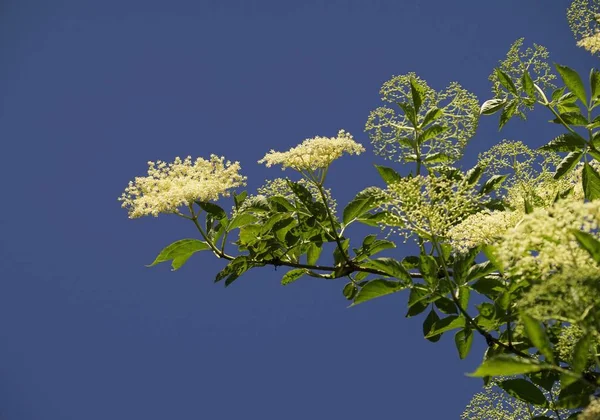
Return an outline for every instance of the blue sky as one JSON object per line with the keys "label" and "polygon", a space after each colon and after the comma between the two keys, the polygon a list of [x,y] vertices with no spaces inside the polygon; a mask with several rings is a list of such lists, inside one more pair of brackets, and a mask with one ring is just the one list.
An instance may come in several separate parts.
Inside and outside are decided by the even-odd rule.
{"label": "blue sky", "polygon": [[[285,288],[278,284],[283,271],[264,268],[249,272],[227,290],[211,281],[224,264],[207,253],[193,257],[183,269],[172,273],[166,264],[146,269],[159,250],[174,240],[195,236],[191,224],[174,216],[129,220],[116,200],[130,179],[145,172],[147,160],[216,154],[240,161],[251,191],[282,172],[255,164],[271,147],[282,151],[314,135],[333,136],[343,127],[367,147],[369,153],[337,161],[327,180],[341,206],[363,187],[381,184],[372,165],[384,163],[373,155],[364,128],[369,111],[379,106],[378,89],[390,76],[414,71],[439,90],[455,79],[483,100],[490,98],[489,73],[517,37],[548,46],[552,60],[587,73],[595,60],[575,46],[564,13],[569,1],[505,0],[501,2],[428,0],[246,1],[64,0],[60,1],[4,0],[0,9],[0,129],[3,163],[0,168],[4,200],[0,212],[0,418],[9,420],[200,419],[348,419],[457,418],[481,382],[463,375],[477,366],[484,345],[479,338],[469,359],[460,362],[450,334],[434,345],[422,338],[421,319],[404,319],[406,295],[398,294],[349,309],[341,294],[343,282],[300,281]],[[537,110],[526,124],[514,120],[499,134],[495,116],[483,119],[464,159],[470,167],[479,153],[504,138],[517,139],[538,147],[560,132],[543,110]]]}

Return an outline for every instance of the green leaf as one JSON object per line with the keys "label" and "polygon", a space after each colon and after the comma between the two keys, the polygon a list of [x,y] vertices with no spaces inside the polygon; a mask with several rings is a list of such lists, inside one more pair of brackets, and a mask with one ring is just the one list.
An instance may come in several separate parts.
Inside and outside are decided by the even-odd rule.
{"label": "green leaf", "polygon": [[412,125],[416,127],[418,125],[417,122],[416,115],[417,115],[414,108],[411,104],[405,103],[397,103],[397,104],[404,112],[409,121],[413,124]]}
{"label": "green leaf", "polygon": [[452,276],[454,280],[458,285],[463,284],[468,281],[467,275],[469,271],[473,268],[473,264],[476,257],[480,253],[480,249],[481,248],[477,247],[470,250],[466,253],[456,255],[452,267]]}
{"label": "green leaf", "polygon": [[430,331],[426,338],[434,336],[457,328],[461,328],[465,326],[465,318],[461,316],[451,315],[436,322]]}
{"label": "green leaf", "polygon": [[571,365],[572,369],[575,373],[582,373],[586,369],[588,362],[588,358],[590,351],[590,346],[592,342],[590,334],[582,336],[575,346],[573,353],[573,357]]}
{"label": "green leaf", "polygon": [[532,383],[523,379],[508,379],[498,383],[498,386],[504,390],[510,395],[522,401],[538,406],[546,406],[548,403],[542,391]]}
{"label": "green leaf", "polygon": [[376,168],[382,178],[387,185],[388,185],[392,184],[401,180],[402,178],[394,169],[387,167],[379,165],[375,165]]}
{"label": "green leaf", "polygon": [[213,203],[209,202],[202,202],[198,201],[197,203],[203,210],[212,215],[217,220],[221,220],[227,218],[227,215],[225,211],[219,206]]}
{"label": "green leaf", "polygon": [[518,103],[518,102],[514,100],[510,100],[504,108],[501,114],[499,121],[499,130],[501,130],[506,123],[513,117],[517,109]]}
{"label": "green leaf", "polygon": [[473,331],[469,328],[464,328],[456,333],[454,338],[456,347],[458,351],[460,359],[465,359],[468,355],[470,351],[473,341]]}
{"label": "green leaf", "polygon": [[297,280],[304,275],[308,273],[306,269],[294,269],[289,271],[282,277],[281,283],[283,285],[287,285]]}
{"label": "green leaf", "polygon": [[379,212],[371,214],[370,213],[366,213],[356,219],[356,221],[370,226],[378,226],[382,220],[386,219],[391,213],[384,211],[383,212]]}
{"label": "green leaf", "polygon": [[365,196],[360,194],[351,201],[350,201],[343,211],[343,224],[347,225],[359,217],[376,207],[375,200],[374,196]]}
{"label": "green leaf", "polygon": [[434,257],[426,254],[423,254],[420,256],[419,269],[425,281],[430,285],[434,285],[438,283],[438,268],[437,263]]}
{"label": "green leaf", "polygon": [[584,85],[580,77],[577,72],[570,68],[566,66],[555,64],[555,66],[560,76],[567,87],[571,92],[573,92],[582,103],[587,105],[586,94]]}
{"label": "green leaf", "polygon": [[173,272],[185,264],[186,261],[196,252],[210,249],[210,246],[206,242],[195,239],[184,239],[175,242],[163,249],[152,263],[147,267],[150,267],[162,262],[172,260],[172,266]]}
{"label": "green leaf", "polygon": [[433,107],[426,114],[422,122],[421,127],[425,127],[430,123],[438,119],[442,116],[443,116],[443,112],[441,109]]}
{"label": "green leaf", "polygon": [[239,194],[233,193],[234,204],[235,204],[236,209],[239,209],[240,207],[247,197],[247,193],[248,192],[244,191]]}
{"label": "green leaf", "polygon": [[496,268],[491,261],[485,261],[485,262],[471,266],[468,272],[467,277],[467,282],[470,282],[476,280],[496,271]]}
{"label": "green leaf", "polygon": [[432,342],[437,342],[441,338],[441,334],[430,336],[430,332],[435,324],[435,323],[439,321],[439,317],[436,312],[432,309],[424,321],[422,326],[423,334],[425,338]]}
{"label": "green leaf", "polygon": [[504,181],[507,177],[507,175],[494,175],[488,179],[481,188],[479,193],[482,195],[488,194],[493,191],[499,188],[500,186]]}
{"label": "green leaf", "polygon": [[528,71],[526,69],[521,79],[523,89],[530,99],[535,100],[535,92],[534,83]]}
{"label": "green leaf", "polygon": [[392,258],[384,257],[380,258],[369,260],[360,265],[366,268],[372,268],[380,271],[392,277],[394,277],[407,283],[411,283],[412,279],[409,273],[400,262]]}
{"label": "green leaf", "polygon": [[560,152],[567,152],[579,150],[583,149],[587,145],[586,140],[579,135],[575,133],[566,133],[558,136],[545,145],[539,148],[540,150]]}
{"label": "green leaf", "polygon": [[414,106],[415,112],[418,113],[422,104],[422,100],[421,89],[416,83],[414,79],[411,78],[410,82],[411,86],[411,93],[412,99]]}
{"label": "green leaf", "polygon": [[558,166],[554,175],[554,179],[559,179],[561,178],[574,168],[581,158],[583,154],[581,151],[573,151],[563,158],[563,159]]}
{"label": "green leaf", "polygon": [[501,354],[492,357],[483,362],[476,370],[476,371],[467,375],[474,377],[497,376],[505,376],[518,375],[533,372],[537,372],[552,368],[552,366],[540,363],[532,359],[526,359],[511,355]]}
{"label": "green leaf", "polygon": [[505,73],[501,70],[497,68],[496,67],[495,71],[499,81],[501,85],[505,87],[508,91],[512,93],[516,96],[518,95],[518,92],[511,78]]}
{"label": "green leaf", "polygon": [[432,125],[423,131],[423,132],[418,138],[418,140],[419,144],[436,137],[440,134],[448,130],[448,127],[439,125]]}
{"label": "green leaf", "polygon": [[311,242],[308,248],[307,253],[307,264],[310,265],[315,265],[317,262],[319,258],[322,251],[322,246],[314,242]]}
{"label": "green leaf", "polygon": [[348,282],[343,289],[343,293],[344,297],[348,300],[353,300],[356,295],[358,291],[358,290],[357,286],[352,282]]}
{"label": "green leaf", "polygon": [[434,302],[435,306],[442,312],[446,314],[456,314],[459,312],[458,311],[454,302],[450,299],[445,297],[441,297]]}
{"label": "green leaf", "polygon": [[387,240],[382,240],[376,239],[371,242],[367,243],[363,243],[362,247],[358,250],[357,254],[357,259],[361,260],[365,258],[376,254],[384,250],[393,248],[397,247],[395,243]]}
{"label": "green leaf", "polygon": [[575,229],[571,229],[571,232],[575,237],[580,246],[586,250],[596,263],[600,264],[600,242],[591,234],[587,232],[582,231]]}
{"label": "green leaf", "polygon": [[227,232],[237,228],[256,222],[257,220],[256,216],[249,213],[240,213],[234,216],[227,227]]}
{"label": "green leaf", "polygon": [[218,273],[215,278],[215,283],[225,279],[225,286],[228,286],[247,270],[253,267],[249,260],[248,256],[238,256],[229,262],[225,268]]}
{"label": "green leaf", "polygon": [[600,95],[600,73],[597,69],[592,69],[590,73],[591,100],[596,100]]}
{"label": "green leaf", "polygon": [[494,305],[488,302],[485,302],[478,305],[477,304],[477,308],[481,316],[485,318],[490,319],[494,318],[496,314],[496,309]]}
{"label": "green leaf", "polygon": [[591,201],[600,198],[600,175],[592,166],[585,162],[582,173],[582,180],[585,198]]}
{"label": "green leaf", "polygon": [[560,118],[556,118],[550,121],[556,124],[563,124],[563,122],[569,125],[576,126],[587,126],[589,122],[578,110],[577,111],[563,112],[560,113]]}
{"label": "green leaf", "polygon": [[[584,371],[588,364],[588,359],[591,341],[590,335],[585,335],[578,340],[578,341],[575,345],[573,352],[573,358],[571,364],[571,368],[574,373],[580,374]],[[564,389],[575,383],[579,379],[575,376],[563,374],[561,377],[561,387]]]}
{"label": "green leaf", "polygon": [[407,285],[402,282],[398,282],[382,279],[375,279],[365,284],[357,293],[352,306],[362,303],[375,298],[391,294],[406,289]]}
{"label": "green leaf", "polygon": [[550,363],[554,363],[554,356],[552,346],[544,329],[538,320],[524,313],[520,313],[520,318],[523,323],[526,334],[533,344],[545,357]]}
{"label": "green leaf", "polygon": [[465,173],[465,177],[469,186],[474,186],[478,182],[481,177],[483,173],[483,168],[481,165],[477,164],[477,165],[470,169]]}
{"label": "green leaf", "polygon": [[424,159],[423,162],[430,163],[441,163],[450,161],[454,158],[444,153],[440,152],[433,152],[435,153],[427,154]]}
{"label": "green leaf", "polygon": [[498,253],[497,248],[492,245],[485,245],[482,249],[483,252],[488,259],[500,273],[500,274],[504,274],[503,266],[498,256]]}
{"label": "green leaf", "polygon": [[481,115],[491,115],[502,109],[507,103],[507,98],[502,99],[496,98],[489,100],[485,101],[481,107],[480,112]]}

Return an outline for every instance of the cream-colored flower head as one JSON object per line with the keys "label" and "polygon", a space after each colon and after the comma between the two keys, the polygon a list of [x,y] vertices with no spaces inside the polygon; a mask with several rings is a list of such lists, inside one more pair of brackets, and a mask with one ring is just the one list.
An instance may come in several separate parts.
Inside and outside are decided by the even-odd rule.
{"label": "cream-colored flower head", "polygon": [[571,269],[577,271],[583,267],[590,266],[594,267],[595,263],[586,251],[579,246],[570,229],[582,230],[598,236],[596,232],[600,221],[600,200],[585,203],[581,200],[560,200],[551,207],[535,209],[531,214],[525,215],[521,222],[515,227],[507,231],[497,246],[498,257],[505,268],[511,275],[535,280],[548,278],[556,273]]}
{"label": "cream-colored flower head", "polygon": [[182,161],[178,156],[172,164],[160,161],[154,162],[148,162],[148,176],[142,177],[136,177],[134,181],[130,181],[128,186],[119,199],[122,203],[122,207],[127,208],[131,219],[149,215],[157,216],[161,213],[177,213],[179,207],[189,205],[196,201],[215,201],[221,196],[229,196],[229,190],[244,185],[245,177],[239,174],[240,166],[238,162],[225,162],[223,157],[212,155],[209,160],[198,158],[194,161],[189,156]]}
{"label": "cream-colored flower head", "polygon": [[268,168],[274,165],[282,165],[282,170],[288,167],[303,172],[312,172],[327,169],[331,162],[340,157],[345,153],[357,155],[365,151],[364,147],[360,144],[354,141],[352,135],[341,129],[336,137],[329,138],[325,137],[315,137],[306,140],[299,145],[286,152],[277,152],[273,150],[266,154],[264,158],[258,161],[258,163],[265,163]]}
{"label": "cream-colored flower head", "polygon": [[387,217],[381,222],[390,226],[401,226],[399,234],[407,238],[414,234],[425,237],[446,237],[448,230],[470,214],[478,207],[480,200],[471,186],[441,177],[429,176],[416,176],[414,177],[407,177],[389,185],[385,191],[386,195],[386,202],[380,207],[387,211]]}
{"label": "cream-colored flower head", "polygon": [[600,33],[594,33],[596,34],[583,38],[577,42],[577,46],[581,47],[593,54],[596,54],[600,52]]}

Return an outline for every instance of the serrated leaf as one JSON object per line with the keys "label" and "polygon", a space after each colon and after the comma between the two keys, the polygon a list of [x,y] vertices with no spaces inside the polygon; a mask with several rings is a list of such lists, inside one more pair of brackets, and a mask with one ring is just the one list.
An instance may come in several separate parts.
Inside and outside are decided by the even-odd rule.
{"label": "serrated leaf", "polygon": [[465,173],[465,177],[469,186],[473,186],[477,184],[483,173],[483,167],[478,164],[477,165],[470,169]]}
{"label": "serrated leaf", "polygon": [[360,289],[356,295],[352,306],[354,306],[372,299],[394,293],[405,289],[408,287],[405,283],[381,279],[376,279],[368,282]]}
{"label": "serrated leaf", "polygon": [[532,359],[526,359],[511,355],[501,354],[492,357],[483,362],[476,370],[475,372],[468,374],[468,376],[476,377],[495,376],[505,376],[518,375],[533,372],[537,372],[552,368],[552,366],[540,363]]}
{"label": "serrated leaf", "polygon": [[210,246],[206,242],[195,239],[184,239],[175,242],[164,248],[155,259],[148,267],[150,267],[162,262],[172,260],[172,267],[173,271],[178,269],[196,252],[210,249]]}
{"label": "serrated leaf", "polygon": [[[584,371],[588,364],[588,358],[590,350],[591,338],[589,335],[585,335],[579,339],[574,348],[571,364],[571,368],[574,373],[580,374]],[[561,387],[564,389],[575,383],[578,379],[574,376],[563,374],[561,377]]]}
{"label": "serrated leaf", "polygon": [[411,283],[412,279],[409,273],[400,262],[392,258],[383,257],[379,258],[370,260],[361,263],[361,266],[368,268],[372,268],[380,271],[392,277],[394,277],[407,283]]}
{"label": "serrated leaf", "polygon": [[566,66],[555,64],[555,66],[560,76],[568,89],[575,94],[582,103],[587,105],[586,94],[584,85],[580,77],[577,72],[570,68]]}
{"label": "serrated leaf", "polygon": [[526,69],[521,79],[523,89],[530,99],[535,100],[535,92],[534,83],[528,71]]}
{"label": "serrated leaf", "polygon": [[465,359],[468,355],[470,351],[473,341],[473,331],[469,328],[464,328],[456,333],[454,338],[456,347],[458,351],[460,359]]}
{"label": "serrated leaf", "polygon": [[499,132],[503,127],[514,115],[517,109],[518,103],[518,102],[514,100],[510,100],[504,108],[501,114],[499,121]]}
{"label": "serrated leaf", "polygon": [[508,379],[498,383],[498,386],[504,390],[510,395],[522,401],[538,406],[546,406],[548,403],[542,391],[532,383],[523,379]]}
{"label": "serrated leaf", "polygon": [[348,204],[343,211],[343,224],[347,225],[359,217],[376,207],[375,198],[370,196],[364,197],[366,196],[358,196],[348,203]]}
{"label": "serrated leaf", "polygon": [[485,101],[481,107],[480,112],[481,115],[491,115],[499,111],[505,106],[507,102],[506,98],[502,99],[495,98],[490,100]]}
{"label": "serrated leaf", "polygon": [[434,304],[442,313],[449,314],[456,314],[459,312],[458,311],[454,302],[450,299],[445,297],[438,298],[440,299],[435,300]]}
{"label": "serrated leaf", "polygon": [[418,138],[418,140],[419,144],[436,137],[440,134],[448,130],[448,127],[439,125],[432,125],[423,131],[423,132]]}
{"label": "serrated leaf", "polygon": [[358,290],[357,286],[352,282],[348,282],[343,289],[343,293],[344,297],[348,300],[353,300],[356,295],[358,291]]}
{"label": "serrated leaf", "polygon": [[578,109],[575,111],[568,111],[564,112],[564,111],[559,114],[560,118],[556,118],[550,121],[556,124],[561,124],[566,123],[567,125],[578,126],[587,126],[589,122],[584,116],[580,114]]}
{"label": "serrated leaf", "polygon": [[447,162],[453,159],[452,157],[444,153],[440,152],[433,152],[435,153],[427,154],[423,160],[423,162],[430,163],[440,163]]}
{"label": "serrated leaf", "polygon": [[410,81],[411,89],[411,94],[414,107],[415,111],[415,113],[418,113],[420,109],[422,102],[422,96],[420,91],[421,91],[420,87],[418,86],[413,78],[412,77]]}
{"label": "serrated leaf", "polygon": [[304,275],[308,273],[306,269],[295,269],[288,271],[283,277],[281,281],[281,285],[286,285],[290,284],[294,282]]}
{"label": "serrated leaf", "polygon": [[433,107],[435,108],[432,108],[426,113],[421,125],[423,127],[425,127],[430,123],[438,119],[442,116],[443,116],[443,112],[441,109],[437,108]]}
{"label": "serrated leaf", "polygon": [[501,70],[497,68],[496,67],[495,71],[499,81],[501,85],[505,87],[508,91],[512,93],[516,96],[518,95],[518,92],[511,78],[505,73]]}
{"label": "serrated leaf", "polygon": [[485,261],[485,262],[473,265],[468,271],[467,276],[467,283],[481,278],[487,275],[496,271],[496,267],[494,265],[491,261]]}
{"label": "serrated leaf", "polygon": [[586,145],[586,141],[580,135],[573,133],[566,133],[558,136],[545,145],[539,148],[540,150],[560,152],[567,152],[579,150],[583,149]]}
{"label": "serrated leaf", "polygon": [[439,317],[436,312],[432,309],[422,324],[422,328],[423,334],[425,338],[432,342],[437,342],[441,338],[441,334],[430,336],[430,332],[437,321],[439,321]]}
{"label": "serrated leaf", "polygon": [[397,104],[404,112],[409,121],[416,127],[417,126],[416,113],[414,108],[411,104],[405,103],[397,103]]}
{"label": "serrated leaf", "polygon": [[219,206],[213,203],[209,202],[202,202],[198,201],[197,204],[205,211],[213,216],[216,220],[220,220],[226,218],[227,216],[226,212]]}
{"label": "serrated leaf", "polygon": [[573,151],[563,158],[563,159],[558,166],[556,170],[554,175],[554,179],[560,179],[575,167],[580,160],[584,152],[578,151]]}
{"label": "serrated leaf", "polygon": [[461,316],[452,315],[435,322],[427,337],[426,338],[443,333],[449,331],[453,329],[460,328],[465,326],[465,318]]}
{"label": "serrated leaf", "polygon": [[375,165],[376,168],[382,178],[387,185],[388,185],[392,184],[401,180],[402,178],[394,169],[387,167],[379,165]]}
{"label": "serrated leaf", "polygon": [[227,227],[227,232],[237,228],[256,222],[257,220],[256,216],[249,213],[241,213],[233,217]]}
{"label": "serrated leaf", "polygon": [[597,69],[592,69],[590,73],[591,100],[596,100],[600,95],[600,73]]}
{"label": "serrated leaf", "polygon": [[319,258],[322,251],[322,246],[314,242],[311,242],[308,248],[307,253],[307,264],[310,265],[315,265],[317,262]]}
{"label": "serrated leaf", "polygon": [[600,242],[591,234],[587,232],[582,231],[575,229],[571,229],[571,233],[575,236],[575,238],[581,247],[587,251],[589,255],[593,258],[596,263],[600,264]]}
{"label": "serrated leaf", "polygon": [[215,283],[225,279],[225,286],[228,286],[246,271],[252,267],[248,257],[246,256],[238,256],[229,262],[226,267],[218,273],[215,278]]}
{"label": "serrated leaf", "polygon": [[600,198],[600,175],[592,166],[585,162],[582,173],[582,181],[585,197],[587,199],[591,201]]}
{"label": "serrated leaf", "polygon": [[437,284],[438,280],[438,266],[436,261],[434,257],[429,255],[421,254],[419,264],[419,269],[424,279],[429,285],[433,285]]}
{"label": "serrated leaf", "polygon": [[504,181],[507,177],[507,175],[494,175],[488,179],[481,188],[479,193],[482,195],[488,194],[493,191],[499,188],[500,186]]}
{"label": "serrated leaf", "polygon": [[553,349],[544,329],[538,320],[524,313],[520,313],[520,318],[523,323],[526,334],[532,343],[546,358],[550,363],[554,363]]}

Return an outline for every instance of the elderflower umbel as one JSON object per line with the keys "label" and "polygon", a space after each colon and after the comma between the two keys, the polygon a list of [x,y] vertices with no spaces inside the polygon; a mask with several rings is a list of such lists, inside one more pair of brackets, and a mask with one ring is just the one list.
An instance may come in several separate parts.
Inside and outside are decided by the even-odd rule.
{"label": "elderflower umbel", "polygon": [[381,223],[393,226],[402,226],[403,230],[399,233],[407,238],[414,234],[425,237],[445,237],[449,229],[474,211],[478,204],[478,199],[474,191],[470,186],[444,178],[432,176],[417,176],[410,178],[404,178],[394,183],[390,184],[385,192],[388,200],[380,206],[387,211],[388,216]]}
{"label": "elderflower umbel", "polygon": [[215,201],[221,196],[229,196],[229,190],[244,185],[245,177],[239,174],[240,166],[238,162],[225,162],[223,157],[212,155],[209,160],[198,158],[194,161],[189,156],[182,161],[178,156],[173,163],[167,163],[162,161],[148,162],[148,176],[138,177],[131,181],[119,199],[122,203],[122,207],[127,208],[129,213],[129,218],[136,218],[149,215],[157,216],[161,213],[177,213],[179,207],[192,204],[196,201]]}
{"label": "elderflower umbel", "polygon": [[600,53],[600,33],[596,33],[596,34],[586,37],[582,39],[577,42],[577,46],[581,47],[593,54]]}
{"label": "elderflower umbel", "polygon": [[364,147],[360,144],[354,141],[352,135],[341,129],[337,136],[331,138],[318,136],[313,138],[307,139],[297,146],[285,152],[277,152],[272,150],[263,157],[258,163],[265,163],[268,168],[274,165],[281,165],[283,170],[288,167],[302,172],[306,171],[310,172],[325,169],[336,159],[340,157],[345,153],[357,155],[365,151]]}
{"label": "elderflower umbel", "polygon": [[593,399],[583,412],[577,416],[577,420],[596,420],[600,418],[600,399]]}
{"label": "elderflower umbel", "polygon": [[596,232],[600,218],[600,201],[586,202],[578,200],[560,200],[552,207],[535,209],[531,214],[525,215],[522,221],[514,228],[508,230],[497,246],[498,256],[507,271],[514,275],[537,279],[550,276],[559,270],[563,271],[567,268],[579,269],[588,266],[595,266],[595,262],[591,258],[588,253],[579,246],[570,229],[582,230],[597,236]]}

